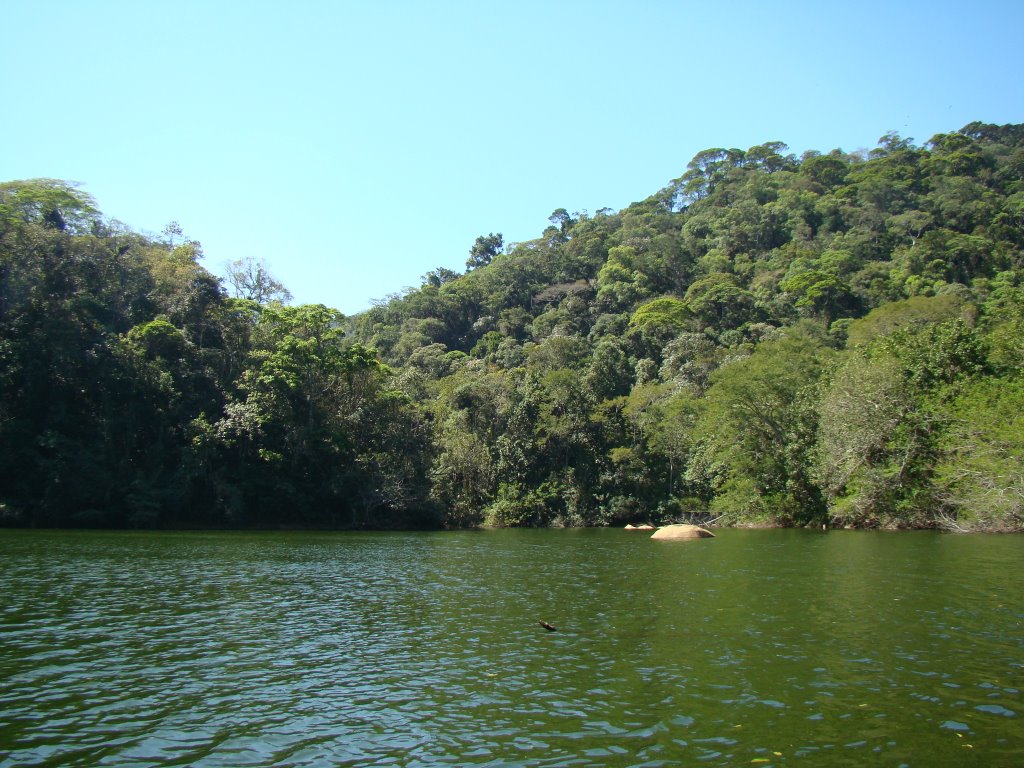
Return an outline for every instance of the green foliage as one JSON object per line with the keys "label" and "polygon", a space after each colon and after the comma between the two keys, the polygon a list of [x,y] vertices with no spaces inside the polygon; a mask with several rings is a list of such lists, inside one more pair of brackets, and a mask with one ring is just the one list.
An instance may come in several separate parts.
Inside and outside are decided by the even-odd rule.
{"label": "green foliage", "polygon": [[174,236],[162,242],[102,224],[88,199],[66,184],[30,182],[4,185],[4,221],[0,231],[0,349],[4,372],[0,379],[0,444],[7,458],[0,470],[0,500],[15,522],[36,525],[160,526],[165,525],[420,525],[438,522],[424,480],[431,453],[419,409],[393,385],[393,375],[368,348],[345,339],[341,314],[323,307],[284,307],[225,297],[216,279],[198,264],[199,244]]}
{"label": "green foliage", "polygon": [[48,228],[75,233],[88,232],[99,220],[99,213],[91,196],[77,189],[78,185],[63,181],[43,178],[24,181],[13,181],[0,184],[0,230],[14,227],[19,223],[35,223]]}
{"label": "green foliage", "polygon": [[538,238],[506,247],[500,232],[477,237],[464,274],[441,268],[354,318],[323,306],[287,307],[288,291],[257,262],[234,262],[226,273],[232,297],[201,264],[202,248],[173,222],[156,238],[102,219],[92,199],[71,183],[41,179],[0,184],[0,494],[4,521],[35,525],[341,527],[616,524],[724,515],[722,522],[1002,530],[1021,529],[1020,422],[1024,361],[1024,127],[976,124],[934,137],[924,146],[888,133],[871,153],[808,152],[798,159],[781,142],[701,151],[667,187],[621,211],[553,212]]}
{"label": "green foliage", "polygon": [[833,522],[849,525],[884,526],[935,525],[940,506],[934,478],[935,466],[947,452],[941,448],[949,429],[948,401],[986,372],[986,347],[975,331],[958,319],[935,324],[908,326],[855,351],[834,373],[821,399],[818,444],[818,474],[829,500]]}
{"label": "green foliage", "polygon": [[1015,531],[1024,527],[1024,379],[1016,377],[1008,379],[985,379],[972,382],[948,406],[944,414],[950,425],[940,440],[942,456],[935,469],[935,483],[943,511],[937,522],[945,528],[961,531]]}
{"label": "green foliage", "polygon": [[800,333],[761,343],[750,356],[737,359],[713,373],[710,387],[700,404],[700,416],[692,434],[702,446],[700,461],[691,469],[691,477],[704,476],[704,483],[717,484],[718,498],[714,508],[736,520],[774,518],[793,523],[807,523],[819,520],[823,512],[820,493],[809,472],[816,422],[814,386],[829,355],[817,340]]}
{"label": "green foliage", "polygon": [[965,308],[963,301],[957,296],[948,294],[934,297],[914,296],[904,300],[888,303],[872,310],[865,316],[852,322],[848,328],[848,344],[852,347],[860,346],[880,337],[888,336],[902,329],[911,329],[930,325],[963,315]]}
{"label": "green foliage", "polygon": [[726,330],[736,328],[751,319],[755,303],[753,295],[739,285],[736,277],[726,273],[714,273],[692,283],[686,291],[685,304],[686,309],[699,319],[702,327],[712,327]]}
{"label": "green foliage", "polygon": [[898,523],[907,510],[908,492],[917,486],[915,475],[926,469],[929,456],[929,418],[917,410],[917,399],[902,374],[898,359],[890,356],[873,356],[856,352],[834,370],[820,400],[817,442],[817,478],[828,502],[830,522],[837,525],[886,526]]}
{"label": "green foliage", "polygon": [[1024,370],[1024,288],[1017,284],[1024,276],[1011,273],[1003,273],[982,307],[981,327],[985,330],[985,337],[990,346],[990,362],[998,371],[1012,373]]}
{"label": "green foliage", "polygon": [[827,324],[839,313],[852,308],[852,293],[850,287],[834,274],[818,270],[808,269],[797,273],[781,282],[779,287],[786,293],[795,297],[794,305],[799,309],[806,310],[812,315],[822,316]]}
{"label": "green foliage", "polygon": [[876,347],[878,354],[891,356],[899,360],[903,375],[912,385],[922,391],[928,391],[942,385],[951,385],[961,379],[974,376],[985,371],[987,364],[987,350],[984,342],[973,329],[960,319],[924,326],[918,329],[904,329],[878,341]]}
{"label": "green foliage", "polygon": [[670,338],[683,329],[692,315],[690,307],[682,300],[672,297],[663,297],[649,302],[641,306],[634,312],[630,322],[632,326],[653,331],[660,334],[667,334]]}
{"label": "green foliage", "polygon": [[[466,263],[466,267],[471,270],[488,265],[496,255],[501,252],[503,245],[503,237],[501,233],[491,233],[485,236],[479,236],[470,250],[470,256]],[[446,272],[438,271],[437,275],[438,285],[445,281]]]}

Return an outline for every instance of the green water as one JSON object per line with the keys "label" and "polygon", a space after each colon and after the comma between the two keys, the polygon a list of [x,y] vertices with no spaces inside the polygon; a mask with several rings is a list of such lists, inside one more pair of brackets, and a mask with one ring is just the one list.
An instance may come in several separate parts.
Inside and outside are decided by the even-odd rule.
{"label": "green water", "polygon": [[852,532],[724,531],[712,540],[661,542],[619,530],[546,530],[442,533],[291,534],[123,533],[0,531],[0,766],[331,766],[348,765],[627,766],[756,765],[857,766],[1015,766],[1024,764],[1024,538]]}

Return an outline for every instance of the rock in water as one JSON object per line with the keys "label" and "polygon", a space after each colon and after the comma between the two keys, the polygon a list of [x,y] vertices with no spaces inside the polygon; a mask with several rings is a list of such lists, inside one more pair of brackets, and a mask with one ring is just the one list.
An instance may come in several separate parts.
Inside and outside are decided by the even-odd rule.
{"label": "rock in water", "polygon": [[658,529],[651,537],[653,539],[674,540],[681,539],[690,539],[714,537],[714,534],[700,526],[688,524],[676,524],[666,526]]}

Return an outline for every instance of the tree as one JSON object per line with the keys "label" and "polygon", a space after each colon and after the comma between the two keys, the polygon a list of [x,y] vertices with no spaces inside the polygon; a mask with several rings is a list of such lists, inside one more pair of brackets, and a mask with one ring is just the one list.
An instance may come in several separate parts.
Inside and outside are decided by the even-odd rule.
{"label": "tree", "polygon": [[456,279],[460,276],[458,272],[443,267],[439,267],[425,274],[422,279],[424,285],[431,286],[437,288],[444,284]]}
{"label": "tree", "polygon": [[661,377],[665,382],[672,381],[686,385],[701,393],[707,388],[711,372],[717,367],[720,355],[717,347],[706,335],[697,333],[683,333],[678,335],[663,348],[664,361],[661,370]]}
{"label": "tree", "polygon": [[938,497],[944,507],[938,523],[949,529],[959,531],[1015,531],[1024,527],[1024,397],[1024,379],[1018,376],[1005,379],[988,379],[971,382],[949,405],[945,415],[950,424],[939,441],[943,454],[935,470]]}
{"label": "tree", "polygon": [[289,307],[274,302],[259,311],[249,368],[238,382],[238,392],[209,431],[202,447],[211,454],[214,467],[209,483],[221,512],[229,521],[256,524],[280,523],[338,527],[385,526],[399,521],[418,525],[435,514],[427,500],[428,431],[424,419],[395,380],[392,371],[378,360],[374,350],[345,339],[342,314],[321,305]]}
{"label": "tree", "polygon": [[917,400],[901,374],[898,361],[891,357],[857,352],[834,370],[820,400],[817,442],[816,473],[827,500],[831,522],[838,525],[887,526],[899,518],[901,495],[914,484],[927,449],[928,419],[918,419]]}
{"label": "tree", "polygon": [[671,338],[679,333],[693,316],[693,312],[686,302],[675,297],[662,297],[643,304],[634,312],[630,321],[631,325],[651,332],[667,338]]}
{"label": "tree", "polygon": [[175,239],[184,239],[184,234],[183,229],[178,221],[175,220],[168,223],[161,232],[166,237],[168,246],[169,248],[173,249],[175,245]]}
{"label": "tree", "polygon": [[901,329],[919,328],[950,319],[963,316],[967,310],[962,299],[954,295],[946,295],[937,296],[915,296],[908,299],[884,304],[872,310],[865,316],[853,321],[848,328],[848,346],[853,347],[863,345],[877,338],[890,335]]}
{"label": "tree", "polygon": [[603,339],[594,350],[590,365],[584,378],[586,385],[598,401],[628,394],[633,381],[633,373],[629,365],[627,356],[619,342],[611,339]]}
{"label": "tree", "polygon": [[547,218],[551,222],[551,226],[546,227],[541,237],[541,241],[550,248],[569,242],[571,229],[579,222],[586,220],[586,214],[577,212],[571,216],[564,208],[558,208]]}
{"label": "tree", "polygon": [[794,307],[823,317],[826,326],[830,324],[837,314],[851,310],[853,306],[853,297],[850,287],[836,275],[818,270],[803,270],[780,282],[780,289],[795,297]]}
{"label": "tree", "polygon": [[1024,288],[1016,284],[1023,276],[1008,272],[1001,275],[993,282],[992,291],[982,307],[983,312],[980,325],[984,332],[984,338],[990,349],[989,362],[998,373],[1003,374],[1020,371],[1024,365]]}
{"label": "tree", "polygon": [[141,235],[100,216],[93,201],[72,183],[41,179],[0,184],[0,514],[26,524],[374,526],[408,524],[593,524],[646,514],[659,521],[699,508],[793,524],[914,525],[1004,529],[1024,526],[1016,510],[1018,445],[1024,305],[1024,127],[975,124],[919,147],[890,134],[875,153],[806,152],[798,163],[774,140],[743,151],[719,148],[697,153],[681,179],[619,212],[573,213],[557,208],[538,237],[508,248],[495,232],[476,238],[465,275],[438,267],[417,288],[394,293],[353,319],[321,306],[287,307],[285,290],[258,260],[236,262],[231,294],[201,265],[202,247],[172,223],[158,236]]}
{"label": "tree", "polygon": [[781,170],[790,170],[796,167],[796,159],[792,154],[786,155],[781,154],[789,147],[782,141],[772,141],[749,148],[744,155],[743,160],[744,166],[757,168],[769,173],[774,173]]}
{"label": "tree", "polygon": [[477,238],[469,252],[470,256],[466,263],[467,270],[473,270],[488,265],[496,255],[501,252],[503,245],[503,237],[501,233],[491,233],[486,236],[482,235]]}
{"label": "tree", "polygon": [[684,303],[687,309],[700,320],[704,327],[712,326],[724,329],[736,328],[751,318],[755,306],[753,294],[738,285],[735,276],[725,273],[714,273],[691,284],[687,291]]}
{"label": "tree", "polygon": [[825,513],[820,491],[810,471],[815,429],[814,388],[829,353],[812,337],[794,332],[786,338],[762,342],[749,357],[741,358],[714,371],[694,432],[702,457],[690,470],[690,479],[718,478],[714,508],[739,520],[747,517],[801,523],[818,522]]}
{"label": "tree", "polygon": [[826,495],[830,517],[837,523],[864,526],[903,527],[934,525],[938,503],[934,474],[948,420],[947,403],[985,369],[985,350],[977,334],[958,319],[918,327],[908,326],[858,348],[834,372],[821,397],[818,443],[818,475]]}
{"label": "tree", "polygon": [[0,228],[15,222],[38,223],[50,228],[75,234],[87,232],[100,220],[99,212],[91,195],[80,191],[76,183],[46,178],[0,183]]}
{"label": "tree", "polygon": [[800,174],[809,178],[827,190],[840,186],[850,170],[850,161],[838,149],[826,155],[818,154],[805,154],[799,169]]}
{"label": "tree", "polygon": [[687,172],[681,177],[673,182],[673,187],[679,197],[686,200],[700,200],[711,195],[730,169],[737,167],[742,164],[745,154],[742,150],[736,149],[712,148],[699,151],[687,165]]}
{"label": "tree", "polygon": [[264,260],[249,257],[228,262],[225,266],[227,283],[231,286],[233,297],[254,301],[261,305],[276,301],[286,305],[292,298],[292,294],[270,272]]}
{"label": "tree", "polygon": [[913,139],[909,137],[905,138],[895,131],[889,131],[879,138],[877,143],[878,147],[870,151],[871,158],[884,158],[902,152],[914,149]]}

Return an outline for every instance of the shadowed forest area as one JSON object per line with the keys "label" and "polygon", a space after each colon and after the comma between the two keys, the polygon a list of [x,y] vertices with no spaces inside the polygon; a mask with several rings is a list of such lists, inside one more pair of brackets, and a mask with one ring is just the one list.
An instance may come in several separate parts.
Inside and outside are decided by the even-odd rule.
{"label": "shadowed forest area", "polygon": [[439,266],[412,287],[351,318],[322,305],[290,306],[288,291],[257,262],[235,262],[222,281],[201,264],[203,248],[172,223],[159,235],[141,234],[101,214],[95,201],[74,184],[43,178],[0,185],[0,524],[36,526],[340,528],[601,525],[714,517],[723,525],[809,525],[1011,531],[1024,525],[1024,125],[972,124],[919,145],[889,133],[869,153],[809,152],[795,157],[782,142],[701,151],[668,186],[620,211],[554,212],[536,240],[512,244],[492,231],[472,243],[464,274]]}

